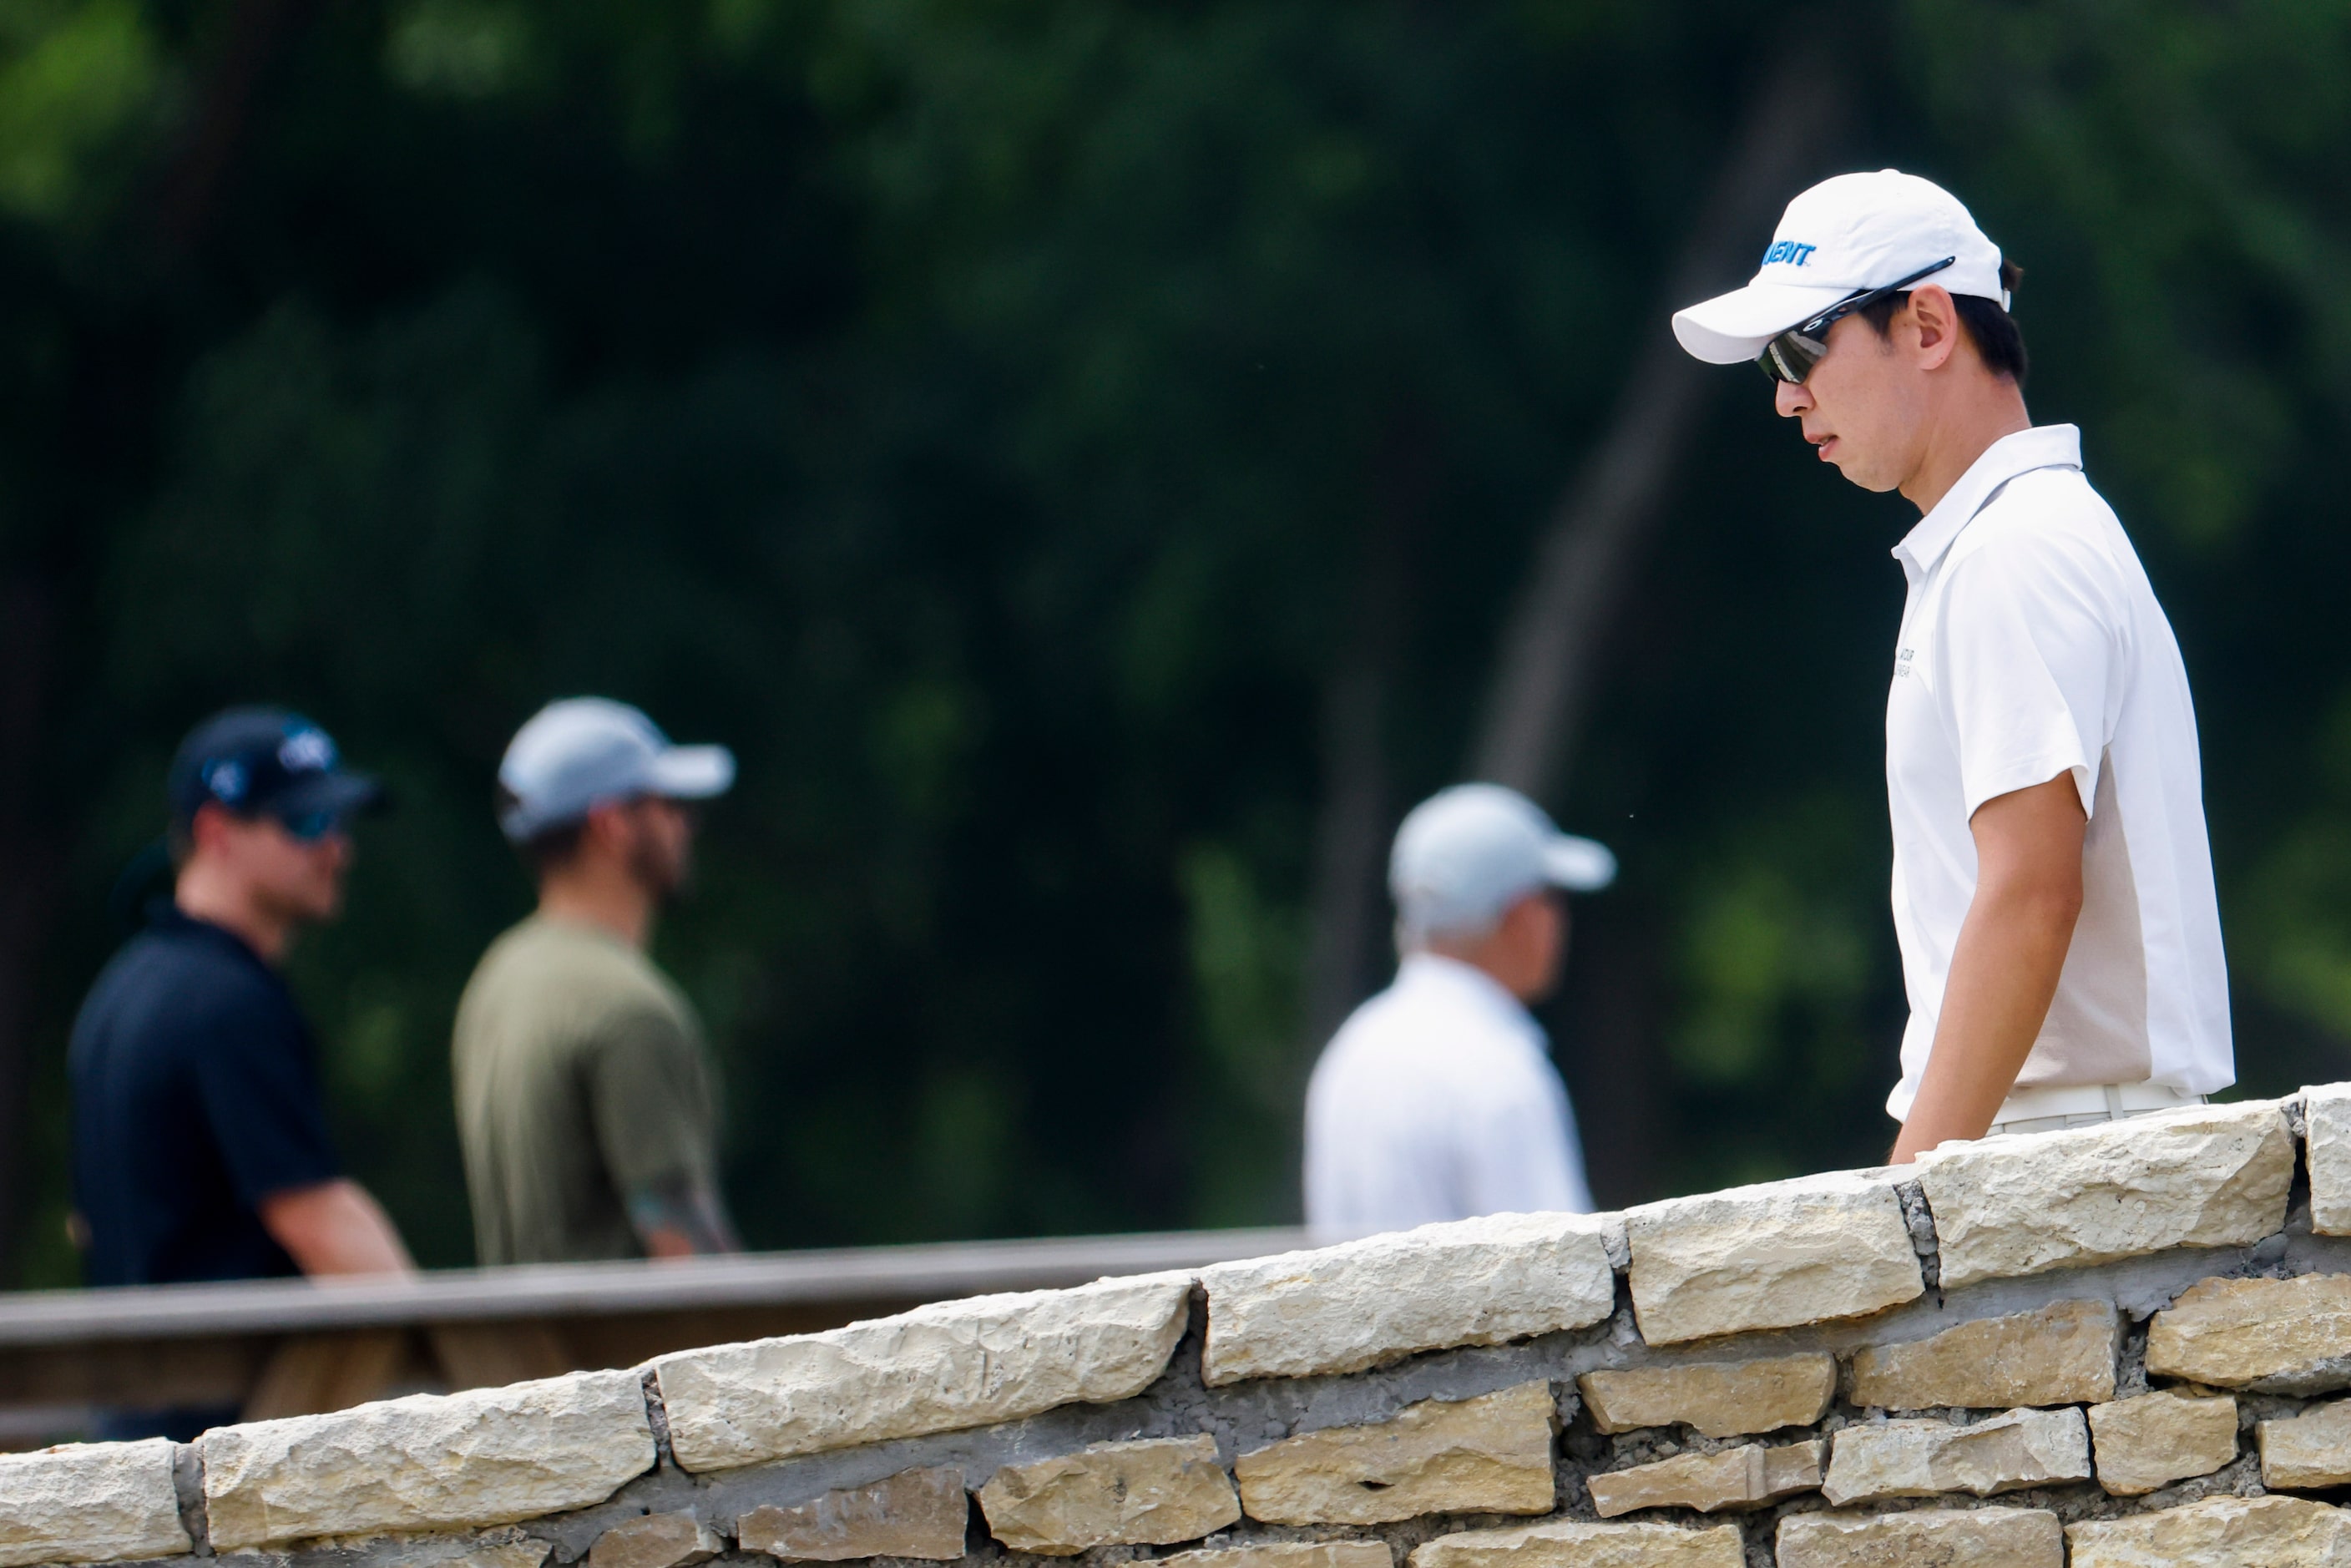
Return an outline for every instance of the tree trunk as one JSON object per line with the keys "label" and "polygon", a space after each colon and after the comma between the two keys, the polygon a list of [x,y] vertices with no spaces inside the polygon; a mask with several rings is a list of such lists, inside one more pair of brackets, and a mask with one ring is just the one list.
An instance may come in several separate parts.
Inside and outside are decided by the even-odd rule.
{"label": "tree trunk", "polygon": [[1408,420],[1396,423],[1381,453],[1374,517],[1353,586],[1347,638],[1324,693],[1321,742],[1322,800],[1318,812],[1303,1007],[1308,1050],[1319,1047],[1372,988],[1384,936],[1384,865],[1395,808],[1387,777],[1385,724],[1388,693],[1407,638],[1413,554],[1429,507],[1433,440],[1422,423]]}
{"label": "tree trunk", "polygon": [[39,758],[55,620],[54,608],[46,583],[22,576],[0,587],[0,1269],[12,1270],[26,1211],[24,1155],[26,1092],[31,1078],[33,992],[49,923],[56,915],[59,863],[54,820],[45,820],[35,794],[37,781],[49,777]]}
{"label": "tree trunk", "polygon": [[1675,475],[1689,460],[1706,394],[1729,372],[1687,357],[1666,328],[1667,312],[1719,289],[1738,257],[1755,250],[1778,208],[1793,193],[1829,145],[1842,107],[1817,47],[1788,52],[1756,97],[1674,268],[1667,298],[1634,329],[1641,348],[1605,434],[1558,497],[1534,553],[1532,571],[1501,637],[1497,669],[1474,754],[1473,776],[1513,787],[1539,800],[1554,801],[1564,787],[1611,613],[1623,598]]}
{"label": "tree trunk", "polygon": [[[1531,572],[1505,630],[1473,764],[1474,777],[1509,785],[1555,807],[1564,790],[1612,615],[1625,601],[1675,476],[1691,460],[1708,394],[1730,376],[1751,396],[1762,391],[1751,373],[1698,363],[1685,353],[1666,327],[1667,311],[1716,292],[1760,246],[1778,209],[1817,169],[1843,115],[1835,83],[1820,64],[1828,51],[1798,46],[1785,50],[1749,109],[1654,312],[1638,324],[1640,349],[1606,432],[1561,493],[1534,551]],[[1657,1037],[1663,1011],[1654,948],[1667,936],[1630,889],[1585,910],[1562,1002],[1558,1054],[1573,1090],[1594,1199],[1612,1207],[1656,1197],[1672,1187],[1660,1160],[1667,1088]]]}

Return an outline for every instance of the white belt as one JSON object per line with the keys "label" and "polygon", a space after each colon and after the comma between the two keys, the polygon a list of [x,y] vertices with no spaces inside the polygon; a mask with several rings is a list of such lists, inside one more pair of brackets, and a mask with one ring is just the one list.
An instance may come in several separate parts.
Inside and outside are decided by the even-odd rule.
{"label": "white belt", "polygon": [[2130,1084],[2053,1087],[2013,1091],[1992,1119],[1995,1124],[2046,1117],[2104,1113],[2116,1117],[2207,1103],[2207,1096],[2189,1094],[2167,1085],[2141,1082]]}

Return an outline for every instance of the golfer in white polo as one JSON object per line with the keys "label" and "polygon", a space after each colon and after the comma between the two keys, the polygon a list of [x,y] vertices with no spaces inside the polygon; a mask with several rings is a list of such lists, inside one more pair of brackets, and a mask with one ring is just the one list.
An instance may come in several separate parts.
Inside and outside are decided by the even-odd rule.
{"label": "golfer in white polo", "polygon": [[2016,273],[1953,196],[1928,181],[1886,170],[1826,180],[1792,201],[1751,283],[1673,317],[1680,344],[1711,363],[1756,360],[1774,381],[1777,408],[1845,478],[1875,492],[1898,491],[1923,517],[1893,552],[1908,580],[1886,713],[1888,791],[1894,840],[1893,907],[1911,1011],[1888,1112],[1903,1124],[1891,1157],[1899,1164],[1947,1140],[2086,1124],[2197,1102],[2234,1081],[2225,971],[2202,801],[2194,715],[2180,653],[2126,533],[2084,475],[2078,430],[2031,424],[2022,393],[2026,355],[2008,308]]}
{"label": "golfer in white polo", "polygon": [[1499,1212],[1589,1211],[1592,1207],[1572,1104],[1530,1006],[1554,988],[1568,947],[1566,893],[1597,891],[1614,879],[1615,860],[1602,844],[1560,832],[1544,812],[1519,793],[1493,784],[1468,784],[1443,790],[1408,813],[1395,837],[1389,870],[1401,963],[1393,985],[1358,1008],[1327,1045],[1311,1077],[1307,1102],[1304,1183],[1308,1225],[1319,1239],[1334,1240]]}

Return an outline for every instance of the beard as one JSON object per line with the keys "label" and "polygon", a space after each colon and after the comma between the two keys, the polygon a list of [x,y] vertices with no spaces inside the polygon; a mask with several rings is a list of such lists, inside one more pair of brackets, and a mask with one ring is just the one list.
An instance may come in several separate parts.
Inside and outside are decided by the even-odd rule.
{"label": "beard", "polygon": [[657,831],[640,827],[630,850],[630,868],[632,878],[664,907],[674,902],[692,883],[691,840],[681,834],[673,849]]}

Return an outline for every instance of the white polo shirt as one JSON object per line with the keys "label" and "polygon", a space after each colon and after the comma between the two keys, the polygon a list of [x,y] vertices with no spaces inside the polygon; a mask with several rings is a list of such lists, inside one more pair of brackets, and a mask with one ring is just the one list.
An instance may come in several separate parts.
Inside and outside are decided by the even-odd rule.
{"label": "white polo shirt", "polygon": [[2071,772],[2089,819],[2084,851],[2084,904],[2048,1018],[2017,1081],[2017,1090],[2150,1082],[2192,1096],[2234,1082],[2226,977],[2201,793],[2199,747],[2189,685],[2175,638],[2126,534],[2082,473],[2078,429],[2056,424],[2011,434],[1992,444],[1894,551],[1909,582],[1887,706],[1887,780],[1894,843],[1892,904],[1911,1010],[1888,1113],[1907,1116],[1932,1045],[1954,946],[1976,889],[1977,856],[1969,820],[1987,800]]}
{"label": "white polo shirt", "polygon": [[1313,1072],[1307,1096],[1305,1186],[1307,1223],[1318,1240],[1332,1240],[1496,1213],[1589,1211],[1592,1207],[1568,1095],[1548,1055],[1543,1030],[1514,997],[1484,971],[1447,957],[1424,953],[1405,956],[1391,987],[1358,1008],[1327,1045]]}

